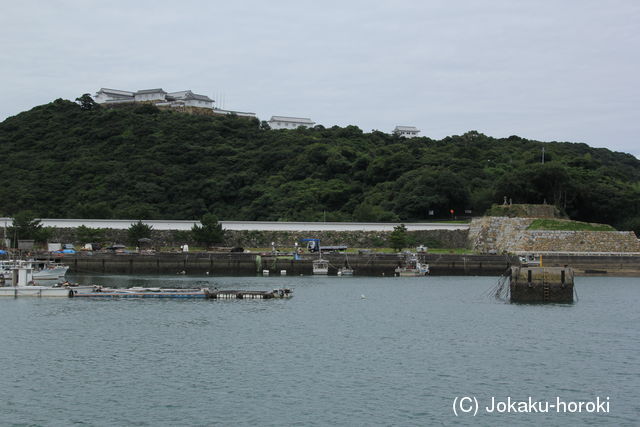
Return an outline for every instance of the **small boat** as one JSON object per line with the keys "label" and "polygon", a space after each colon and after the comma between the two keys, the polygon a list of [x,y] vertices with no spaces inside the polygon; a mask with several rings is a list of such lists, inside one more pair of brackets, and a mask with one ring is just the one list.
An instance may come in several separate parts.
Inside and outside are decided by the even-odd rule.
{"label": "small boat", "polygon": [[354,272],[355,271],[351,268],[347,267],[342,267],[338,269],[337,275],[340,276],[353,276]]}
{"label": "small boat", "polygon": [[[0,286],[0,296],[16,297],[21,296],[48,297],[71,297],[74,295],[73,291],[66,287],[56,286],[39,286],[34,281],[34,271],[31,263],[27,261],[15,261],[13,265],[9,270],[11,275],[10,280],[6,280],[6,276],[3,276],[4,286]],[[10,281],[10,286],[5,285]]]}
{"label": "small boat", "polygon": [[31,264],[32,274],[34,281],[54,281],[64,282],[64,278],[70,266],[52,262],[28,261],[6,260],[4,261],[0,261],[0,282],[3,277],[6,284],[12,282],[12,270],[13,268],[26,262]]}
{"label": "small boat", "polygon": [[69,268],[69,266],[62,264],[48,262],[46,263],[40,263],[37,265],[33,275],[35,280],[63,280]]}
{"label": "small boat", "polygon": [[396,276],[405,277],[409,277],[424,276],[429,275],[430,272],[428,264],[420,262],[417,256],[412,255],[404,260],[404,265],[398,267],[394,270]]}
{"label": "small boat", "polygon": [[541,267],[542,265],[542,255],[530,254],[527,254],[519,256],[519,259],[521,266],[526,267]]}
{"label": "small boat", "polygon": [[343,267],[339,268],[337,272],[338,276],[353,276],[354,274],[354,269],[350,266],[347,253],[345,251],[345,262]]}
{"label": "small boat", "polygon": [[323,259],[313,260],[313,264],[312,266],[314,275],[328,275],[329,266],[329,262]]}

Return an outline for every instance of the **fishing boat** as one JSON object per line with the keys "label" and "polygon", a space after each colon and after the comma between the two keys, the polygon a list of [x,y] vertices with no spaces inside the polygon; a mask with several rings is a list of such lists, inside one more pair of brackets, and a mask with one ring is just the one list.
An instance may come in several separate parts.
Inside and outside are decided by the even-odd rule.
{"label": "fishing boat", "polygon": [[65,276],[70,266],[53,262],[33,261],[4,260],[0,262],[0,282],[3,277],[5,283],[11,283],[13,279],[12,273],[12,269],[22,263],[27,262],[31,264],[32,273],[32,277],[35,282],[42,281],[52,281],[65,282]]}
{"label": "fishing boat", "polygon": [[314,260],[312,266],[314,276],[315,275],[328,275],[329,265],[329,261],[319,258],[321,259]]}
{"label": "fishing boat", "polygon": [[[5,286],[0,286],[0,296],[16,297],[21,296],[48,297],[70,297],[74,296],[74,292],[67,287],[59,286],[38,286],[34,280],[34,273],[32,264],[27,261],[16,261],[9,270],[11,275],[10,280],[3,280]],[[6,285],[9,281],[11,285]],[[6,279],[5,275],[2,279]]]}
{"label": "fishing boat", "polygon": [[347,253],[345,251],[345,262],[343,267],[339,268],[337,272],[338,276],[353,276],[354,272],[354,269],[350,266]]}
{"label": "fishing boat", "polygon": [[521,266],[526,267],[542,267],[542,255],[538,255],[529,253],[518,256]]}
{"label": "fishing boat", "polygon": [[405,260],[403,265],[399,265],[395,270],[395,275],[402,277],[408,277],[425,276],[430,274],[429,265],[421,262],[415,254],[410,254]]}
{"label": "fishing boat", "polygon": [[354,272],[355,271],[351,268],[347,267],[342,267],[338,269],[337,275],[340,276],[353,276]]}

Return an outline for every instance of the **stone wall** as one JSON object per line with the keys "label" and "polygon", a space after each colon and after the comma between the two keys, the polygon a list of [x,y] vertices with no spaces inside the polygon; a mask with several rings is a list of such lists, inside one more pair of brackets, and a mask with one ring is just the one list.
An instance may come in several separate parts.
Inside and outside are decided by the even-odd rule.
{"label": "stone wall", "polygon": [[507,217],[538,218],[560,218],[562,217],[557,207],[553,205],[541,204],[512,204],[502,205],[494,204],[487,213],[488,216]]}
{"label": "stone wall", "polygon": [[640,242],[632,231],[570,231],[548,230],[526,230],[534,218],[484,217],[472,220],[469,232],[469,247],[481,253],[550,252],[606,252],[627,253],[640,252]]}
{"label": "stone wall", "polygon": [[[389,232],[344,231],[301,232],[279,231],[260,231],[248,230],[238,231],[226,230],[225,235],[225,241],[219,246],[237,247],[270,248],[273,241],[277,247],[292,248],[295,242],[303,238],[320,238],[322,245],[338,245],[343,244],[351,247],[366,248],[389,247],[388,240]],[[467,230],[428,230],[426,231],[409,231],[408,235],[416,245],[423,245],[436,248],[464,248],[467,244]],[[152,230],[153,247],[162,248],[176,248],[186,243],[192,246],[196,246],[188,231],[166,231]],[[55,228],[50,241],[79,244],[74,228]],[[104,229],[104,242],[127,244],[128,236],[127,230]]]}
{"label": "stone wall", "polygon": [[633,231],[568,231],[534,230],[528,230],[523,233],[522,239],[513,247],[512,251],[545,252],[606,252],[629,253],[640,252],[640,242]]}
{"label": "stone wall", "polygon": [[520,241],[525,238],[524,233],[533,220],[533,218],[484,217],[473,219],[470,225],[468,241],[469,248],[480,253],[495,253],[512,252],[512,247],[521,245]]}

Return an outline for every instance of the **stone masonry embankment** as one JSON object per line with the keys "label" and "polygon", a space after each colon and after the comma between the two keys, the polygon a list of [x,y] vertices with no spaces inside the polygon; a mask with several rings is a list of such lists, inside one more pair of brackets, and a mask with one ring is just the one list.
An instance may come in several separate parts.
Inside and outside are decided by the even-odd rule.
{"label": "stone masonry embankment", "polygon": [[484,217],[472,220],[469,231],[469,244],[470,248],[481,253],[553,252],[590,253],[640,253],[640,241],[632,231],[571,231],[549,230],[527,230],[534,218]]}
{"label": "stone masonry embankment", "polygon": [[[280,248],[291,248],[303,238],[320,238],[322,245],[334,245],[343,244],[350,247],[363,248],[389,247],[388,240],[390,232],[356,231],[324,231],[308,232],[243,230],[245,231],[225,230],[225,240],[219,246],[233,247],[266,248],[271,247],[272,241]],[[408,235],[416,245],[424,245],[430,247],[453,248],[466,248],[468,230],[425,230],[423,231],[409,231]],[[177,248],[185,243],[191,246],[196,246],[188,231],[174,231],[152,230],[152,246],[159,248]],[[80,244],[76,236],[76,228],[54,228],[50,241]],[[128,239],[127,230],[104,229],[103,242],[126,243]]]}

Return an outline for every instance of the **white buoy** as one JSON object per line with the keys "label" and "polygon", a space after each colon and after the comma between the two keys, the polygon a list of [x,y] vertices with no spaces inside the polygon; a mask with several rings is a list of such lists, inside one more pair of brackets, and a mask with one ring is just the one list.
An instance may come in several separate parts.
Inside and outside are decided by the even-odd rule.
{"label": "white buoy", "polygon": [[363,293],[361,296],[361,299],[366,299],[366,297]]}

